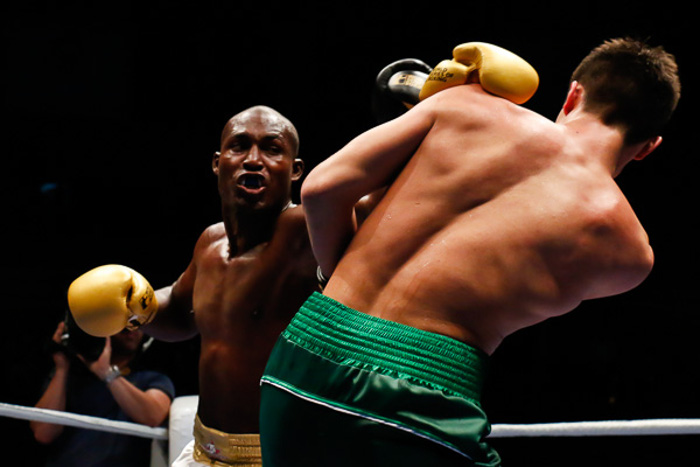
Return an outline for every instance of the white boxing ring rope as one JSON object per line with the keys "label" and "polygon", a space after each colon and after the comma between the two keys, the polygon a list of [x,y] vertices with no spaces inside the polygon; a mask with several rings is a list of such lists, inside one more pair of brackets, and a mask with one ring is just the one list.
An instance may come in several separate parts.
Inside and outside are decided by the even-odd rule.
{"label": "white boxing ring rope", "polygon": [[[700,435],[700,419],[644,419],[636,420],[587,421],[525,424],[493,424],[489,438],[537,437],[619,436],[678,435]],[[0,403],[0,416],[51,423],[160,440],[168,440],[168,429],[160,427],[154,428],[131,422],[110,420],[96,417],[47,409]]]}
{"label": "white boxing ring rope", "polygon": [[[172,402],[169,428],[158,427],[154,428],[135,423],[110,420],[91,416],[10,404],[0,402],[0,416],[51,423],[141,437],[170,442],[170,462],[191,437],[198,396],[180,396]],[[675,419],[651,419],[566,422],[523,424],[493,424],[489,438],[541,437],[640,436],[681,435],[700,435],[700,419]]]}
{"label": "white boxing ring rope", "polygon": [[110,420],[97,417],[54,410],[0,403],[0,415],[13,418],[50,423],[115,433],[162,440],[168,440],[168,432],[166,428],[154,428],[135,423],[129,422]]}
{"label": "white boxing ring rope", "polygon": [[595,436],[635,436],[658,435],[695,435],[700,434],[700,419],[645,419],[640,420],[591,421],[526,424],[494,424],[489,438],[530,437],[572,437]]}

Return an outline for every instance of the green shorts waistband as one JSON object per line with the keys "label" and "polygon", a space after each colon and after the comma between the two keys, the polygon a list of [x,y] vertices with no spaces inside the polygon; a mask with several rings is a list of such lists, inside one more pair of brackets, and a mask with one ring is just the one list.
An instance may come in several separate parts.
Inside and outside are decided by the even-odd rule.
{"label": "green shorts waistband", "polygon": [[368,315],[348,307],[320,293],[314,293],[301,308],[282,335],[286,339],[312,352],[337,363],[355,366],[409,380],[414,383],[467,399],[479,405],[488,357],[484,352],[452,338]]}

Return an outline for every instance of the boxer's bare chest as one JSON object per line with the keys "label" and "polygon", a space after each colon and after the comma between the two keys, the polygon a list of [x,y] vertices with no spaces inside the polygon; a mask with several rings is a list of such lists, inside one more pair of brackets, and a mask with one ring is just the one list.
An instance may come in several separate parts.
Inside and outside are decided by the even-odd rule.
{"label": "boxer's bare chest", "polygon": [[316,285],[315,274],[315,263],[309,246],[304,242],[290,242],[290,238],[276,238],[268,242],[262,243],[243,253],[231,256],[228,241],[224,240],[214,243],[199,260],[193,296],[193,307],[198,328],[203,339],[223,339],[235,334],[239,335],[254,332],[265,332],[265,328],[274,328],[275,332],[290,319]]}

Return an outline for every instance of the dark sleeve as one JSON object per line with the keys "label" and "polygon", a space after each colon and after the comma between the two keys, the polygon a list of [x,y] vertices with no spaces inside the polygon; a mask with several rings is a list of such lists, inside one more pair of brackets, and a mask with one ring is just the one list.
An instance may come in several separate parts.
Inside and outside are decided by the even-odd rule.
{"label": "dark sleeve", "polygon": [[164,374],[158,372],[145,370],[147,371],[139,371],[127,376],[128,379],[137,387],[143,391],[150,389],[159,389],[169,396],[171,400],[175,398],[175,388],[173,383],[169,377]]}

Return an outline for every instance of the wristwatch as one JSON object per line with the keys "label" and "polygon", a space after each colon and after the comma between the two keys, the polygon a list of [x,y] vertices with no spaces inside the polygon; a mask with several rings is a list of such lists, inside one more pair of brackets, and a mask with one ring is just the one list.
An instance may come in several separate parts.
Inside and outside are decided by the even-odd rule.
{"label": "wristwatch", "polygon": [[116,379],[121,376],[121,372],[117,365],[112,365],[109,372],[107,374],[103,379],[103,382],[107,385]]}

